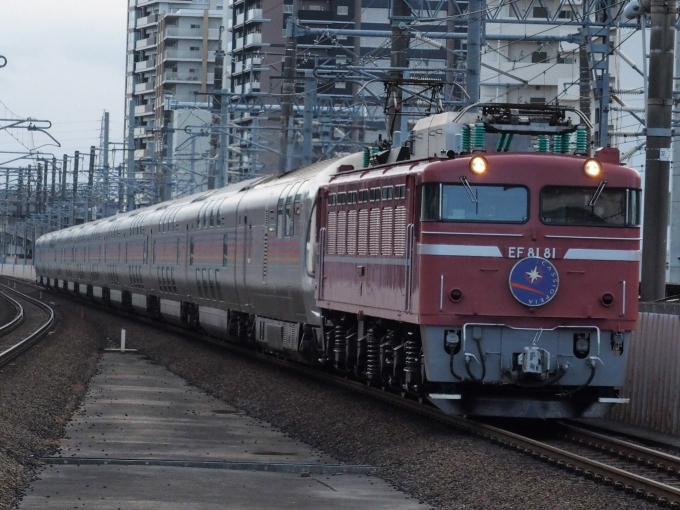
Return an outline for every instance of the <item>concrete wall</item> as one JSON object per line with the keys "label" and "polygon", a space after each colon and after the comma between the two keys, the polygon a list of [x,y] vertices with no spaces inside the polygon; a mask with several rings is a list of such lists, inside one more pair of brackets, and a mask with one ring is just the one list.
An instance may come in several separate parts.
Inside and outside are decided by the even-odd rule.
{"label": "concrete wall", "polygon": [[8,276],[25,279],[33,281],[35,280],[35,275],[34,266],[30,264],[23,265],[23,260],[18,262],[20,263],[14,264],[0,264],[0,276]]}

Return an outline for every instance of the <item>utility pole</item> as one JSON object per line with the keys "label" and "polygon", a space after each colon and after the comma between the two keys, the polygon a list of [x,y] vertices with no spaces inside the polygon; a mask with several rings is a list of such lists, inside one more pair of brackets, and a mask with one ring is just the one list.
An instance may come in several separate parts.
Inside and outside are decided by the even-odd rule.
{"label": "utility pole", "polygon": [[[53,214],[56,201],[56,181],[55,183],[56,177],[56,173],[57,161],[55,156],[53,156],[52,163],[52,174],[51,195],[50,204]],[[49,223],[50,231],[52,230],[51,222],[52,218],[51,214]]]}
{"label": "utility pole", "polygon": [[67,222],[64,222],[62,215],[65,202],[66,198],[66,184],[67,176],[68,156],[64,153],[61,174],[60,211],[59,222],[60,220],[60,228],[63,228],[67,226]]}
{"label": "utility pole", "polygon": [[76,206],[78,186],[78,182],[79,162],[80,155],[79,151],[75,151],[74,157],[73,178],[72,201],[72,225],[76,225]]}
{"label": "utility pole", "polygon": [[293,109],[295,94],[296,82],[295,82],[297,59],[297,47],[296,30],[297,20],[296,16],[297,8],[297,1],[293,0],[293,13],[288,19],[286,27],[286,41],[285,45],[283,79],[282,85],[281,122],[280,144],[281,148],[280,173],[284,173],[293,169],[294,147],[294,141],[295,137],[294,128],[294,113]]}
{"label": "utility pole", "polygon": [[641,301],[651,301],[665,297],[667,247],[669,204],[669,179],[671,155],[671,119],[673,103],[673,82],[676,6],[675,2],[667,2],[663,0],[651,0],[651,26],[647,113],[647,146],[645,170],[645,186],[641,296]]}
{"label": "utility pole", "polygon": [[[174,159],[174,147],[173,140],[174,130],[171,122],[167,127],[167,155],[163,165],[164,184],[163,189],[162,201],[168,201],[172,199],[172,171]],[[192,151],[192,159],[193,161],[196,152]]]}
{"label": "utility pole", "polygon": [[305,73],[304,120],[303,129],[303,144],[302,151],[301,166],[306,166],[312,163],[313,149],[312,151],[313,141],[313,117],[316,97],[317,83],[312,70],[306,70]]}
{"label": "utility pole", "polygon": [[[215,54],[214,81],[214,92],[212,95],[212,126],[219,126],[219,133],[213,127],[210,140],[210,174],[208,180],[208,189],[220,188],[224,186],[223,176],[224,174],[223,164],[224,158],[222,157],[218,160],[218,154],[223,154],[225,147],[221,133],[225,128],[224,111],[222,105],[224,97],[222,96],[223,88],[223,76],[224,58],[225,54],[222,48],[222,36],[224,27],[220,27],[216,53]],[[196,156],[192,152],[192,158]],[[218,152],[218,144],[220,148]]]}
{"label": "utility pole", "polygon": [[134,208],[134,196],[133,183],[135,175],[134,174],[134,164],[135,166],[134,153],[135,146],[134,139],[135,118],[134,114],[135,108],[134,99],[131,98],[129,102],[128,121],[127,162],[127,180],[126,184],[127,196],[127,211],[132,211]]}
{"label": "utility pole", "polygon": [[411,18],[411,12],[406,0],[393,0],[390,16],[391,26],[391,67],[396,68],[389,73],[389,84],[387,92],[388,98],[388,105],[387,109],[388,119],[387,133],[389,138],[393,140],[394,132],[400,130],[402,123],[404,70],[409,67],[408,53],[410,44],[410,35],[406,24]]}
{"label": "utility pole", "polygon": [[91,146],[90,150],[90,154],[88,174],[88,187],[86,200],[87,206],[87,214],[86,221],[92,221],[92,209],[93,205],[92,201],[93,191],[95,159],[95,146]]}
{"label": "utility pole", "polygon": [[485,8],[485,0],[470,0],[468,3],[468,15],[469,19],[468,26],[466,76],[466,89],[469,96],[469,104],[474,104],[480,101],[480,96],[481,64],[484,27],[483,19]]}
{"label": "utility pole", "polygon": [[109,165],[109,128],[110,116],[107,110],[104,114],[104,119],[103,162],[103,181],[104,186],[103,195],[103,216],[108,216],[108,211],[110,178],[109,174],[110,170]]}
{"label": "utility pole", "polygon": [[36,214],[40,214],[41,212],[42,185],[43,184],[42,171],[42,164],[38,162],[37,169],[36,192],[36,197],[34,210]]}

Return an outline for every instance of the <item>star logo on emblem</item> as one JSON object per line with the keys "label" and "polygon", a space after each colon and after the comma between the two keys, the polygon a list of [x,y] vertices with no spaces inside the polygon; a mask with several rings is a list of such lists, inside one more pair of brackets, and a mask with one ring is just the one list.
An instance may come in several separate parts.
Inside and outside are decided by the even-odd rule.
{"label": "star logo on emblem", "polygon": [[534,283],[538,280],[542,278],[542,276],[539,271],[537,266],[532,270],[526,273],[526,274],[532,284]]}

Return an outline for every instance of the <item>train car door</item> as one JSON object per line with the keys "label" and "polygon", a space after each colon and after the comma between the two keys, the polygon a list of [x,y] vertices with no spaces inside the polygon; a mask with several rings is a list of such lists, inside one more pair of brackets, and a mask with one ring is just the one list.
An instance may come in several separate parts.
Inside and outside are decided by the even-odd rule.
{"label": "train car door", "polygon": [[223,299],[229,309],[240,310],[240,304],[239,295],[236,282],[236,269],[240,261],[237,249],[239,245],[237,241],[238,225],[238,207],[241,197],[239,196],[234,196],[226,199],[223,203],[220,209],[223,223],[222,234],[223,269],[224,277],[222,280]]}
{"label": "train car door", "polygon": [[240,311],[250,312],[252,305],[249,290],[247,284],[247,271],[250,260],[250,245],[252,241],[250,234],[250,228],[251,222],[249,215],[248,201],[243,199],[249,192],[245,192],[241,197],[236,208],[235,245],[235,279],[234,277]]}

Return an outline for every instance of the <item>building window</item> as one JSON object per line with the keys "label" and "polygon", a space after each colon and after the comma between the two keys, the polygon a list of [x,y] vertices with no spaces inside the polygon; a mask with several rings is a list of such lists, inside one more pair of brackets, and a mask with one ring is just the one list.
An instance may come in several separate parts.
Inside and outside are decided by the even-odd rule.
{"label": "building window", "polygon": [[199,51],[200,49],[200,47],[197,47],[194,46],[190,47],[190,50],[193,51]]}
{"label": "building window", "polygon": [[548,18],[548,11],[546,7],[534,7],[533,9],[533,13],[532,17],[535,18]]}
{"label": "building window", "polygon": [[548,55],[547,52],[537,51],[532,53],[532,63],[548,63],[549,61]]}
{"label": "building window", "polygon": [[194,29],[201,28],[201,25],[199,24],[191,24],[191,28]]}
{"label": "building window", "polygon": [[293,5],[291,4],[285,4],[283,7],[283,13],[286,14],[292,14],[293,12]]}
{"label": "building window", "polygon": [[337,9],[337,14],[340,15],[347,15],[349,14],[349,10],[348,6],[338,6]]}

